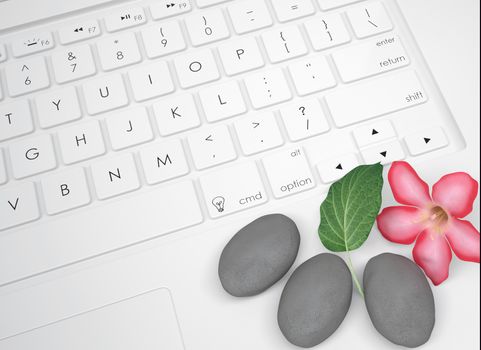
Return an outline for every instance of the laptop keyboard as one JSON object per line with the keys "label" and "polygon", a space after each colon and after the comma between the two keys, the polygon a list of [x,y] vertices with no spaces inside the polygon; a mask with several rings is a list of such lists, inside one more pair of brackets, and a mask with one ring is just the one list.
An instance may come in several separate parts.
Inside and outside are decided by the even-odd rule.
{"label": "laptop keyboard", "polygon": [[[386,163],[434,151],[449,145],[449,138],[441,125],[433,125],[401,137],[389,117],[392,113],[428,102],[428,94],[415,69],[384,3],[379,1],[322,0],[246,0],[240,1],[192,0],[188,1],[139,2],[98,15],[94,12],[78,20],[64,21],[61,26],[1,38],[0,49],[0,218],[0,230],[6,230],[74,210],[145,188],[178,194],[183,202],[193,203],[191,219],[184,214],[167,229],[171,231],[202,222],[205,211],[213,219],[315,188],[318,183],[330,184],[359,164],[378,162]],[[333,135],[345,129],[344,138],[354,141],[357,151],[339,154],[333,148],[319,161],[303,148],[304,142]],[[158,198],[167,209],[170,198]],[[166,214],[175,217],[181,214],[174,211]]]}

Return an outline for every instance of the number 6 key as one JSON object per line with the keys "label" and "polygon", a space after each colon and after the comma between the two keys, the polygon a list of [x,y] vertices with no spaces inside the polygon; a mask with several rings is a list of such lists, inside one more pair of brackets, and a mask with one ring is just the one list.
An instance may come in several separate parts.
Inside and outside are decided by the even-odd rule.
{"label": "number 6 key", "polygon": [[7,65],[5,71],[9,94],[13,97],[29,93],[48,87],[50,84],[48,73],[45,61],[41,56],[27,60],[21,60]]}

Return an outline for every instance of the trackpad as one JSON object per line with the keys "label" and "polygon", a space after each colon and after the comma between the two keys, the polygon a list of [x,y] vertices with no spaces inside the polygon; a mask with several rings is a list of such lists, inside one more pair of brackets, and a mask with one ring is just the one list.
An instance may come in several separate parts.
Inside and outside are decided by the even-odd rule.
{"label": "trackpad", "polygon": [[144,349],[154,349],[183,350],[184,348],[170,292],[166,289],[162,288],[96,309],[28,332],[0,342],[0,350],[14,350],[37,349],[60,350],[110,349],[121,350]]}

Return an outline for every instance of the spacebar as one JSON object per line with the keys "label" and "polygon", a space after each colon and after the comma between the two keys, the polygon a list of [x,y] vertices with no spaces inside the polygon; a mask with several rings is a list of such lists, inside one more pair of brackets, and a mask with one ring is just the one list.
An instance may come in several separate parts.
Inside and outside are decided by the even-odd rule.
{"label": "spacebar", "polygon": [[163,187],[153,188],[146,192],[124,198],[63,217],[33,224],[28,227],[10,234],[0,236],[0,286],[21,279],[126,246],[197,224],[201,223],[203,219],[194,187],[191,181],[187,181]]}

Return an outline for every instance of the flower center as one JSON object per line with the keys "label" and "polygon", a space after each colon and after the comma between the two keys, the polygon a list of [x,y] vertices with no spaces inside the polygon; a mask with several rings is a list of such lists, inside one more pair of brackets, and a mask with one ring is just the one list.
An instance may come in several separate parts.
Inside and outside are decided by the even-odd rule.
{"label": "flower center", "polygon": [[444,227],[447,223],[449,219],[449,216],[444,209],[439,206],[433,206],[429,211],[429,220],[431,223],[433,228],[434,228],[440,232],[442,232]]}

